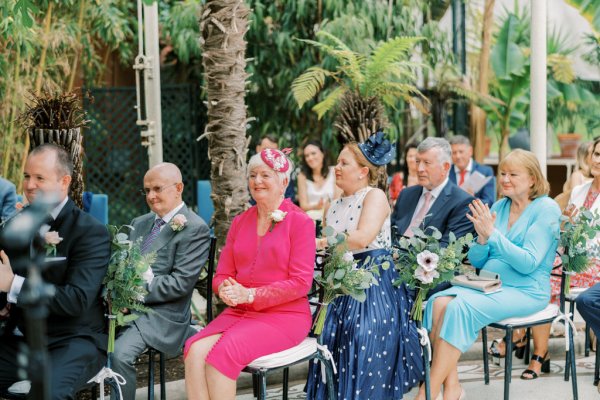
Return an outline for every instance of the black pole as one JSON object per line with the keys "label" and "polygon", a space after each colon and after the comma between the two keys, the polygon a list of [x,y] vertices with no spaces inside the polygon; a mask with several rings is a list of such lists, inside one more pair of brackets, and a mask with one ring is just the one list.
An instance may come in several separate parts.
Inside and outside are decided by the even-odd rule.
{"label": "black pole", "polygon": [[[465,4],[464,0],[452,0],[452,15],[453,51],[462,76],[466,76],[466,17]],[[468,136],[466,131],[467,125],[467,109],[464,101],[458,101],[453,108],[453,126],[454,134],[460,134]]]}

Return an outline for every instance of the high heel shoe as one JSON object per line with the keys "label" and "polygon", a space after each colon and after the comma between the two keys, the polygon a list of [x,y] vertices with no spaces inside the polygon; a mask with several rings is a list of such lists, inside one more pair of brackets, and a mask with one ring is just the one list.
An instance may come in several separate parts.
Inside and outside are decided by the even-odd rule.
{"label": "high heel shoe", "polygon": [[[541,364],[541,373],[550,373],[550,359],[546,357],[548,357],[548,351],[543,357],[535,354],[531,357],[531,361],[535,361]],[[526,380],[531,380],[536,379],[539,377],[538,373],[533,370],[528,368],[521,374],[521,379]],[[529,374],[531,376],[525,376]]]}
{"label": "high heel shoe", "polygon": [[[523,336],[516,341],[512,343],[512,350],[517,358],[523,359],[527,342],[526,336]],[[499,346],[503,341],[502,339],[494,339],[487,353],[495,359],[501,359],[505,358],[506,346],[504,348],[504,353],[501,353]],[[494,362],[498,365],[500,361],[498,360],[498,362]]]}

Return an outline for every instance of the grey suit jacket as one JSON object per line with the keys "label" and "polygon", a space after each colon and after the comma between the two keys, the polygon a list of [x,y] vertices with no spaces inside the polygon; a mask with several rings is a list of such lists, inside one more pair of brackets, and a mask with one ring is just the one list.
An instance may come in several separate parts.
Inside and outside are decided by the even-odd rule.
{"label": "grey suit jacket", "polygon": [[17,211],[15,207],[17,198],[16,195],[15,185],[11,182],[5,179],[0,178],[0,221],[8,219],[8,218]]}
{"label": "grey suit jacket", "polygon": [[[154,277],[148,288],[145,304],[153,311],[142,314],[134,322],[147,345],[167,354],[177,354],[188,337],[195,332],[190,326],[190,306],[193,289],[208,256],[210,241],[210,232],[204,221],[184,205],[178,213],[186,216],[187,222],[182,231],[174,232],[169,224],[165,225],[148,250],[148,252],[156,252],[156,260],[152,266]],[[150,232],[156,216],[153,212],[133,219],[132,224],[135,230],[131,233],[131,239],[145,238]]]}

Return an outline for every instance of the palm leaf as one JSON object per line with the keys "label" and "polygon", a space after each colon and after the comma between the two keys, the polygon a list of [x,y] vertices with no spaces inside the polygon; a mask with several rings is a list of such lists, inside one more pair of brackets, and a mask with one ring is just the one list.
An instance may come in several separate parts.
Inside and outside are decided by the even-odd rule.
{"label": "palm leaf", "polygon": [[319,67],[310,67],[307,71],[292,81],[291,87],[294,98],[298,104],[299,108],[302,108],[305,103],[315,97],[323,87],[325,82],[325,77],[334,75],[331,72]]}
{"label": "palm leaf", "polygon": [[324,114],[336,105],[346,92],[347,88],[344,86],[339,86],[326,96],[327,97],[313,107],[312,110],[317,113],[319,121],[323,116]]}
{"label": "palm leaf", "polygon": [[415,44],[424,38],[418,37],[396,37],[380,44],[374,50],[370,61],[366,67],[366,74],[367,80],[369,80],[382,75],[386,73],[392,64],[408,59],[407,55],[408,51],[414,48]]}

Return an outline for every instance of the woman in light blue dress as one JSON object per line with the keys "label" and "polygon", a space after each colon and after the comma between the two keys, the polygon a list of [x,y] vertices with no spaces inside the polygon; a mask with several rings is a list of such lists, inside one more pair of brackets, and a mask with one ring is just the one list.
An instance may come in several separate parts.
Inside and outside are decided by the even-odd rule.
{"label": "woman in light blue dress", "polygon": [[[428,302],[424,316],[424,325],[429,330],[434,349],[431,373],[431,388],[432,398],[436,398],[444,385],[444,400],[464,399],[465,394],[459,383],[457,368],[458,359],[476,340],[479,330],[491,323],[511,317],[523,317],[544,309],[550,300],[550,274],[558,243],[560,210],[556,202],[547,196],[549,185],[542,174],[537,160],[532,153],[522,150],[514,150],[499,164],[501,192],[504,197],[493,205],[491,210],[478,199],[470,205],[471,214],[466,215],[473,223],[478,237],[468,256],[474,267],[498,273],[502,281],[502,290],[491,295],[467,288],[454,287],[435,294]],[[422,389],[415,399],[421,400],[426,397]],[[540,354],[541,360],[547,355]]]}

